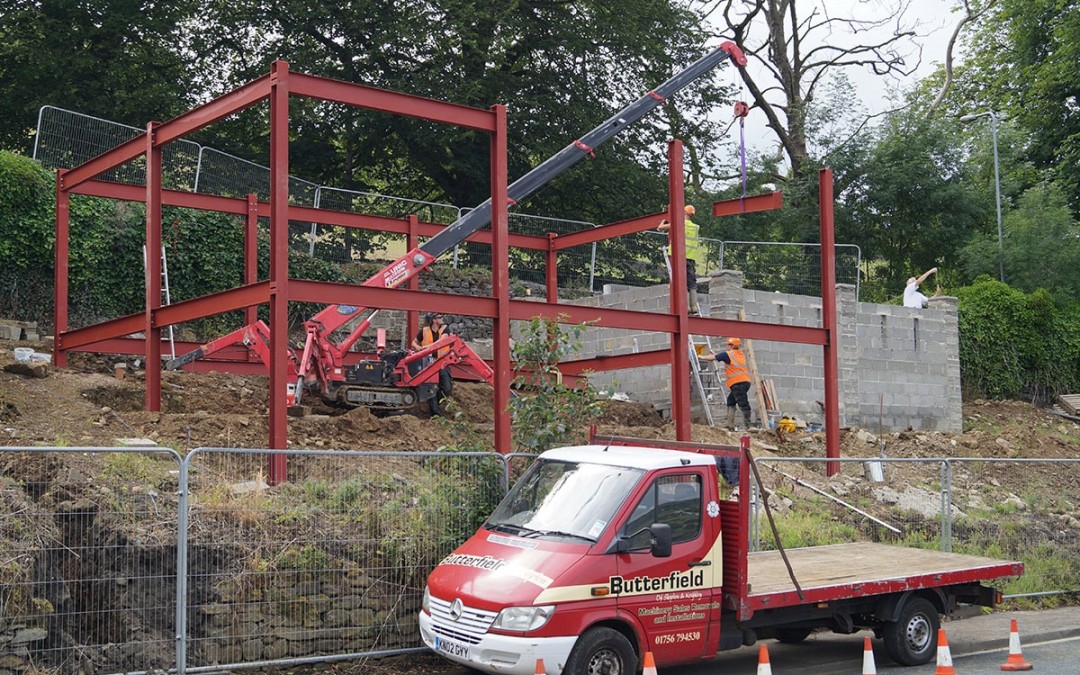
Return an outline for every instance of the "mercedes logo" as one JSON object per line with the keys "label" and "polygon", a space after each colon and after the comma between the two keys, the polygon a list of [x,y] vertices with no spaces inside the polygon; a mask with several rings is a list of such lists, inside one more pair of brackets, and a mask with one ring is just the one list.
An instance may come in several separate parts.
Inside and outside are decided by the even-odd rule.
{"label": "mercedes logo", "polygon": [[456,598],[452,603],[449,610],[449,618],[456,623],[461,617],[463,613],[463,605],[460,598]]}

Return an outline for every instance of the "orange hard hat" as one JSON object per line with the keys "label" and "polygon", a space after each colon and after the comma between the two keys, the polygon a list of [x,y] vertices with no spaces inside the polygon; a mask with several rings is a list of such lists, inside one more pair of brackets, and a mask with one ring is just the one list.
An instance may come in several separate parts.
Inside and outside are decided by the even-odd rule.
{"label": "orange hard hat", "polygon": [[732,337],[727,339],[727,345],[733,347],[738,347],[742,344],[740,338]]}
{"label": "orange hard hat", "polygon": [[696,210],[694,206],[690,204],[686,204],[684,207],[685,214],[691,216],[696,215]]}

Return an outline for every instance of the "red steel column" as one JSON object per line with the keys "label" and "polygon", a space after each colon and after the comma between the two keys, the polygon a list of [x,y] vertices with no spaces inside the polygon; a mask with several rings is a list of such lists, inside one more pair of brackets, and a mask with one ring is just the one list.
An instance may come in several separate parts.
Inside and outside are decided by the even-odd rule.
{"label": "red steel column", "polygon": [[[838,350],[837,339],[838,331],[836,299],[834,210],[833,179],[831,168],[819,169],[819,200],[822,282],[822,317],[827,340],[823,348],[824,362],[824,381],[826,456],[830,458],[840,458],[840,446],[838,392]],[[840,472],[840,462],[828,462],[826,468],[827,476],[832,476]]]}
{"label": "red steel column", "polygon": [[[407,217],[406,251],[412,251],[418,247],[419,243],[419,219],[417,215],[410,213]],[[420,329],[417,312],[407,312],[407,322],[405,339],[407,349],[413,338]],[[406,283],[409,290],[419,290],[419,275],[415,275]]]}
{"label": "red steel column", "polygon": [[[258,199],[257,194],[247,194],[247,210],[244,233],[244,267],[243,282],[246,285],[258,283],[258,241],[257,237],[258,215]],[[249,325],[254,323],[258,320],[257,307],[253,306],[245,309],[245,324]]]}
{"label": "red steel column", "polygon": [[[270,271],[269,283],[270,302],[269,448],[282,449],[287,448],[287,415],[286,406],[288,331],[288,238],[289,114],[288,63],[276,60],[271,67],[270,124]],[[276,485],[287,480],[287,457],[281,454],[271,454],[269,458],[269,484]]]}
{"label": "red steel column", "polygon": [[63,346],[62,335],[68,328],[69,245],[69,207],[70,197],[63,187],[65,170],[57,170],[56,182],[55,258],[54,317],[53,338],[54,364],[60,368],[67,367],[67,353]]}
{"label": "red steel column", "polygon": [[161,307],[162,289],[161,271],[162,233],[161,229],[162,211],[162,148],[156,144],[155,133],[159,123],[149,122],[146,129],[146,168],[145,299],[145,401],[144,406],[147,411],[161,411],[161,329],[156,324],[155,313]]}
{"label": "red steel column", "polygon": [[548,249],[546,255],[546,301],[550,303],[554,303],[558,301],[557,261],[557,251],[554,245],[557,237],[556,233],[547,233],[548,241]]}
{"label": "red steel column", "polygon": [[492,280],[493,294],[496,301],[497,314],[493,321],[494,373],[494,408],[495,418],[494,441],[496,451],[504,454],[512,452],[512,432],[511,419],[508,407],[511,378],[509,346],[510,342],[509,259],[507,172],[507,127],[506,108],[502,105],[495,105],[490,108],[496,115],[495,130],[491,137],[490,158],[490,176],[492,207]]}
{"label": "red steel column", "polygon": [[687,314],[688,302],[686,270],[686,251],[684,202],[683,145],[680,140],[671,140],[668,147],[669,181],[669,195],[668,218],[672,226],[668,233],[671,246],[670,264],[672,271],[669,289],[670,312],[677,316],[677,331],[670,336],[672,360],[672,417],[676,426],[676,440],[690,442],[692,433],[690,407],[689,348],[689,324]]}

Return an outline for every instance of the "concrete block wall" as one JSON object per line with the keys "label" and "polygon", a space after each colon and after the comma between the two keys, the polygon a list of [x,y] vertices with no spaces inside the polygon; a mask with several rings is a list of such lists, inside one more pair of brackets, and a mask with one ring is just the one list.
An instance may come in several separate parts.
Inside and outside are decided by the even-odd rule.
{"label": "concrete block wall", "polygon": [[[960,432],[962,422],[956,298],[934,298],[928,308],[919,311],[898,306],[856,302],[854,286],[837,285],[840,416],[842,425],[894,432],[908,428]],[[818,402],[824,400],[823,350],[817,346],[756,340],[753,346],[760,378],[772,381],[780,411],[810,421],[820,421],[824,418]],[[713,277],[699,300],[710,316],[736,320],[741,309],[747,320],[794,326],[822,326],[820,298],[744,289],[741,272],[724,270]],[[611,386],[634,399],[664,408],[670,405],[670,368],[661,366],[596,374],[593,380],[597,386]],[[615,355],[668,347],[668,337],[663,334],[599,328],[586,331],[581,356]],[[604,295],[579,301],[583,304],[666,313],[669,305],[667,285],[630,289],[610,288]],[[757,418],[757,402],[752,394],[751,403]]]}

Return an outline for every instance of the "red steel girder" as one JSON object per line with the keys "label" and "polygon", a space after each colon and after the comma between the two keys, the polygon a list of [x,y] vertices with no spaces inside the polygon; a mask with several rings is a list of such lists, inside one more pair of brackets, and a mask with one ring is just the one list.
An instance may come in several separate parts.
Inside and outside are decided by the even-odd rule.
{"label": "red steel girder", "polygon": [[669,365],[672,357],[670,348],[643,352],[614,355],[602,355],[591,358],[559,363],[559,370],[566,376],[575,376],[590,372],[601,372],[642,367]]}
{"label": "red steel girder", "polygon": [[[838,347],[836,340],[838,322],[836,309],[834,210],[833,178],[831,169],[824,168],[819,171],[819,207],[822,278],[822,313],[824,328],[827,335],[832,337],[824,346],[824,380],[826,455],[830,459],[840,457]],[[826,464],[826,475],[832,476],[840,472],[839,462],[831,462]]]}
{"label": "red steel girder", "polygon": [[136,333],[142,331],[145,324],[145,318],[142,312],[106,321],[86,327],[65,332],[56,336],[56,349],[61,350],[73,350],[85,346],[92,345],[110,338],[117,338]]}
{"label": "red steel girder", "polygon": [[[247,202],[243,199],[164,189],[161,192],[163,205],[201,210],[214,211],[242,215],[247,212]],[[74,194],[109,198],[126,201],[145,203],[146,193],[144,187],[96,180],[89,180],[68,192]]]}
{"label": "red steel girder", "polygon": [[[266,75],[212,101],[160,125],[155,132],[154,145],[158,147],[257,103],[269,95],[270,76]],[[134,138],[65,173],[62,188],[69,190],[105,172],[123,164],[145,153],[146,143],[145,133]]]}
{"label": "red steel girder", "polygon": [[496,129],[495,115],[489,111],[376,88],[302,73],[289,73],[290,94],[342,103],[348,105],[476,129],[493,133]]}
{"label": "red steel girder", "polygon": [[723,216],[734,215],[782,209],[782,192],[773,192],[766,194],[749,196],[716,202],[712,205],[713,216]]}
{"label": "red steel girder", "polygon": [[666,217],[666,214],[658,213],[609,224],[590,229],[581,230],[556,237],[554,245],[556,250],[562,250],[631,234],[655,229],[660,220]]}

